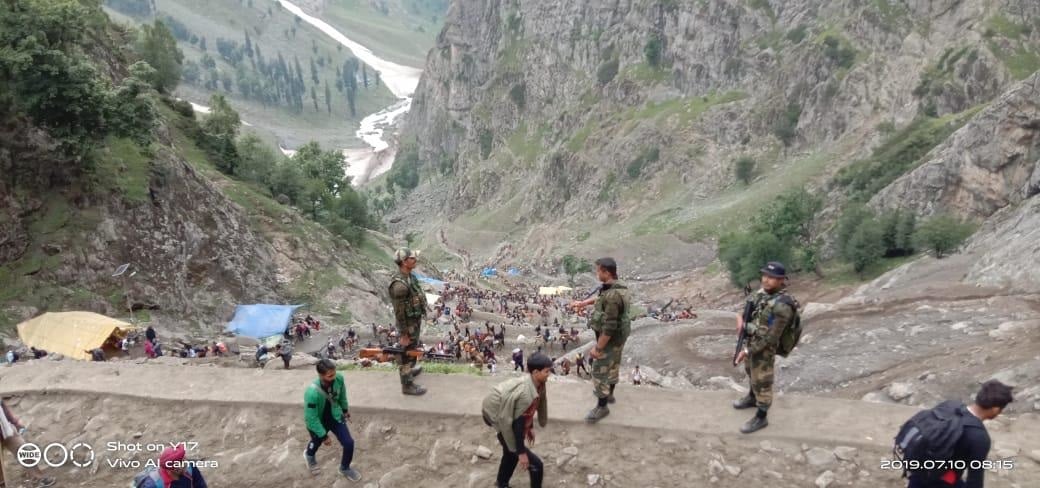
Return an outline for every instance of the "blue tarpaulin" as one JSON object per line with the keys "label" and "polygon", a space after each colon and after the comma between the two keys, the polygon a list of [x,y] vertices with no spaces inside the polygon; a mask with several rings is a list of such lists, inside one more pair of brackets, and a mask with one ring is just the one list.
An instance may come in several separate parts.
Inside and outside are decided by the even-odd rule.
{"label": "blue tarpaulin", "polygon": [[227,330],[236,334],[259,339],[275,335],[282,335],[290,323],[294,311],[302,305],[281,305],[256,304],[252,305],[241,305],[237,306],[234,317],[227,325]]}
{"label": "blue tarpaulin", "polygon": [[483,277],[497,276],[497,269],[488,267],[485,267],[480,275],[485,276]]}
{"label": "blue tarpaulin", "polygon": [[516,276],[520,275],[520,271],[517,268],[513,267],[508,269],[508,275],[511,276]]}
{"label": "blue tarpaulin", "polygon": [[445,284],[445,282],[422,274],[418,272],[413,271],[413,273],[420,282],[427,283],[432,285],[436,287],[443,287]]}

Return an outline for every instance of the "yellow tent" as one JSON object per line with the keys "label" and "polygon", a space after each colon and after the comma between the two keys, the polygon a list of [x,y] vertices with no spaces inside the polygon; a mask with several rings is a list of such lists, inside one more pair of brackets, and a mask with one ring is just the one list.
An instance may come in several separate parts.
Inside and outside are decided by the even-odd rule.
{"label": "yellow tent", "polygon": [[131,324],[105,316],[89,312],[60,312],[56,313],[46,313],[21,323],[17,327],[20,338],[24,344],[75,359],[90,360],[89,350],[104,346],[109,339],[118,340],[126,336],[127,332],[134,328]]}

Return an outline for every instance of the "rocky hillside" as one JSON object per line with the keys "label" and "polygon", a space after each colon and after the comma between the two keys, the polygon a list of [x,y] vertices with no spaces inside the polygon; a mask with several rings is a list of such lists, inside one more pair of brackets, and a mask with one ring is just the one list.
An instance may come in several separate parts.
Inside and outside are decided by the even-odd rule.
{"label": "rocky hillside", "polygon": [[[166,328],[207,335],[218,333],[238,303],[305,303],[318,313],[335,313],[343,323],[351,317],[371,320],[385,313],[374,274],[387,263],[378,245],[353,246],[274,198],[258,186],[230,178],[217,171],[216,158],[197,143],[201,128],[189,105],[142,88],[131,100],[149,114],[145,128],[131,137],[107,126],[108,135],[76,134],[78,147],[88,148],[76,154],[62,145],[73,139],[50,119],[47,124],[31,102],[5,108],[0,127],[0,308],[0,333],[11,334],[10,325],[43,311],[90,310],[118,317],[129,317],[128,304],[137,318]],[[88,87],[100,98],[122,96],[123,91],[109,91],[109,86],[132,87],[136,80],[127,68],[134,56],[123,49],[129,33],[113,24],[95,7],[81,11],[90,17],[83,39],[47,40],[55,51],[76,54],[81,61],[97,76]],[[32,92],[33,87],[10,84],[2,97]],[[106,112],[104,122],[113,128],[121,115]],[[17,8],[1,12],[4,21],[19,18]],[[121,278],[111,276],[125,262],[131,266]],[[0,74],[9,75],[12,64],[4,64]],[[42,16],[41,23],[66,21]],[[84,104],[80,117],[90,117]]]}
{"label": "rocky hillside", "polygon": [[[397,160],[399,166],[417,165],[431,183],[419,186],[392,217],[406,231],[446,222],[483,257],[497,255],[501,241],[526,250],[520,260],[550,260],[577,246],[641,259],[668,249],[697,264],[711,261],[714,237],[740,225],[777,194],[806,185],[830,191],[828,208],[839,209],[849,192],[830,183],[839,169],[901,140],[915,151],[908,161],[897,161],[858,196],[887,207],[908,183],[902,179],[881,193],[891,182],[931,157],[919,157],[930,149],[987,140],[987,133],[972,129],[995,124],[1031,126],[1029,115],[1017,122],[1003,120],[1010,112],[989,105],[1023,93],[1012,85],[1040,68],[1040,5],[1033,1],[959,1],[789,2],[732,0],[595,2],[457,0],[429,57],[404,134],[404,144],[414,144],[416,157]],[[1010,133],[1002,149],[1015,161],[1029,159],[1034,138]],[[743,156],[756,160],[756,171],[747,188],[734,178],[734,161]],[[980,219],[1017,200],[998,197],[970,216]],[[967,122],[969,129],[943,141]],[[958,211],[956,201],[940,202]]]}

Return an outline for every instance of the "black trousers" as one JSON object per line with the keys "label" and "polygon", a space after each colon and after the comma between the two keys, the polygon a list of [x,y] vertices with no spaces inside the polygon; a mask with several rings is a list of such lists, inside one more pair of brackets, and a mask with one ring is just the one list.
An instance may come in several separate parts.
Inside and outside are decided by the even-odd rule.
{"label": "black trousers", "polygon": [[[510,452],[502,435],[498,434],[497,438],[503,450],[502,459],[500,464],[496,482],[496,486],[499,488],[507,487],[519,460],[518,454]],[[527,454],[529,465],[529,472],[531,484],[531,488],[541,488],[543,479],[544,472],[542,460],[528,449]]]}

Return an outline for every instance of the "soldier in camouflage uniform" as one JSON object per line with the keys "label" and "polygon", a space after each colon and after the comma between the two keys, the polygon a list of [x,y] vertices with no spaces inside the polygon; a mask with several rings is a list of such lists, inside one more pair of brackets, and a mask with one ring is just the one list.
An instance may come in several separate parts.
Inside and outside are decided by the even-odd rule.
{"label": "soldier in camouflage uniform", "polygon": [[424,291],[420,287],[418,279],[411,273],[417,266],[418,251],[402,248],[395,252],[395,262],[399,267],[399,272],[393,275],[389,287],[389,295],[392,301],[401,352],[399,362],[399,374],[403,395],[422,395],[426,393],[426,389],[414,383],[414,378],[421,373],[421,366],[415,367],[416,359],[408,355],[408,351],[418,347],[421,335],[421,325],[428,308]]}
{"label": "soldier in camouflage uniform", "polygon": [[615,403],[614,391],[619,379],[619,372],[624,344],[630,333],[630,296],[626,286],[617,281],[617,266],[615,260],[609,257],[597,260],[595,264],[597,277],[602,284],[597,298],[572,303],[573,307],[580,308],[594,302],[595,308],[589,324],[596,334],[597,342],[588,355],[595,360],[592,366],[591,374],[593,378],[594,390],[597,400],[597,406],[590,411],[586,417],[587,423],[595,423],[610,414],[607,403]]}
{"label": "soldier in camouflage uniform", "polygon": [[795,317],[795,310],[790,304],[793,299],[785,297],[787,280],[785,268],[780,262],[770,262],[760,270],[762,274],[762,288],[748,297],[753,304],[751,319],[748,323],[740,325],[748,332],[745,347],[737,357],[737,363],[745,361],[745,370],[749,378],[750,388],[748,394],[743,398],[734,402],[733,407],[737,409],[757,408],[756,415],[741,427],[741,432],[747,434],[765,428],[768,424],[766,416],[772,402],[772,390],[774,374],[774,361],[781,334]]}

